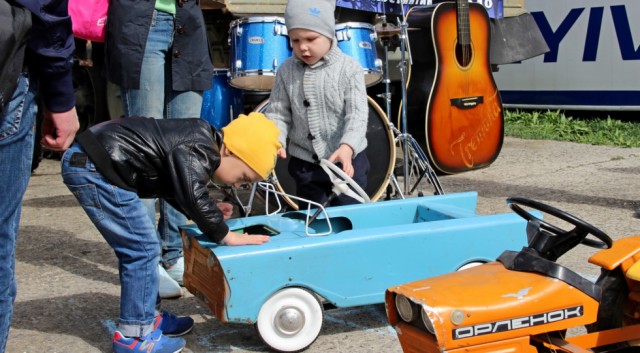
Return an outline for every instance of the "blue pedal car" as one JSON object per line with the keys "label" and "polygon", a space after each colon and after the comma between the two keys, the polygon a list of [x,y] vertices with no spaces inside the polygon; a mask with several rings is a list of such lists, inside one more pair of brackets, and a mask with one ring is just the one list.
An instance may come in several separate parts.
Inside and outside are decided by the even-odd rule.
{"label": "blue pedal car", "polygon": [[274,350],[288,352],[303,350],[316,340],[323,324],[323,309],[334,307],[350,307],[384,302],[385,290],[390,286],[459,270],[471,266],[492,261],[505,250],[518,250],[527,244],[526,222],[514,213],[481,216],[476,213],[477,197],[475,191],[328,208],[310,223],[309,210],[234,219],[227,221],[231,230],[253,234],[270,234],[270,242],[257,246],[226,246],[213,243],[195,226],[185,226],[181,229],[184,243],[185,263],[184,283],[187,289],[209,307],[215,316],[223,322],[254,324],[263,341]]}

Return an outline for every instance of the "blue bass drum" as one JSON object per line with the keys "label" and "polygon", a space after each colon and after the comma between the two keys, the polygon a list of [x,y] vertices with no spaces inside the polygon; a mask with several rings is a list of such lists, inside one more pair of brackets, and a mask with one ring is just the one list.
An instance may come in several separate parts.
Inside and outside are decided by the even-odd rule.
{"label": "blue bass drum", "polygon": [[243,95],[242,91],[229,85],[229,73],[228,69],[215,69],[213,76],[211,89],[203,92],[203,99],[201,113],[201,118],[207,121],[218,130],[225,126],[238,115],[242,113],[244,108]]}
{"label": "blue bass drum", "polygon": [[376,45],[377,36],[372,25],[367,23],[357,22],[349,22],[336,25],[336,37],[338,41],[338,47],[346,54],[357,60],[363,68],[365,73],[365,83],[367,87],[371,86],[379,82],[382,78],[382,61],[377,58]]}
{"label": "blue bass drum", "polygon": [[230,58],[231,64],[231,85],[242,89],[260,91],[270,91],[274,83],[276,71],[283,61],[292,56],[292,51],[283,17],[248,17],[233,21],[230,26],[229,43],[231,50]]}

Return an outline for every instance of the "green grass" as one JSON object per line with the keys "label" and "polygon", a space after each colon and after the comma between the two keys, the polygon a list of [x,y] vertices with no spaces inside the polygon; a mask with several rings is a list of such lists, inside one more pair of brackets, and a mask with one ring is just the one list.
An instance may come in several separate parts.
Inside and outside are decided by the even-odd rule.
{"label": "green grass", "polygon": [[505,135],[528,139],[541,139],[567,141],[597,145],[608,145],[624,147],[640,147],[640,111],[636,120],[625,121],[618,119],[614,119],[609,116],[592,118],[576,118],[567,116],[561,111],[533,111],[505,110]]}

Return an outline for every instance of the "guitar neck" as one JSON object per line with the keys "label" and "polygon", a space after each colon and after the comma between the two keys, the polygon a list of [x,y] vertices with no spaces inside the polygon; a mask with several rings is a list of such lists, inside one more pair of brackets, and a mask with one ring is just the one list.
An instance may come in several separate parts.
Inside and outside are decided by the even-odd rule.
{"label": "guitar neck", "polygon": [[457,25],[458,39],[459,44],[465,46],[470,44],[470,32],[469,9],[469,5],[468,0],[456,0]]}

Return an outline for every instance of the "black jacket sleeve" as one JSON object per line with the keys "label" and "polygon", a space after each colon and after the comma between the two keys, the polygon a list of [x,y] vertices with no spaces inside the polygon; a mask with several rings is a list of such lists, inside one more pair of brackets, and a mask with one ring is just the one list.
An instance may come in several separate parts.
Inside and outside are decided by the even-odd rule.
{"label": "black jacket sleeve", "polygon": [[216,154],[212,142],[192,141],[179,145],[173,149],[167,159],[168,166],[171,170],[170,177],[175,189],[175,201],[186,214],[190,218],[194,221],[201,231],[211,240],[218,243],[227,235],[229,229],[225,222],[223,213],[218,209],[216,201],[210,198],[207,185],[219,163],[219,159],[215,158]]}

